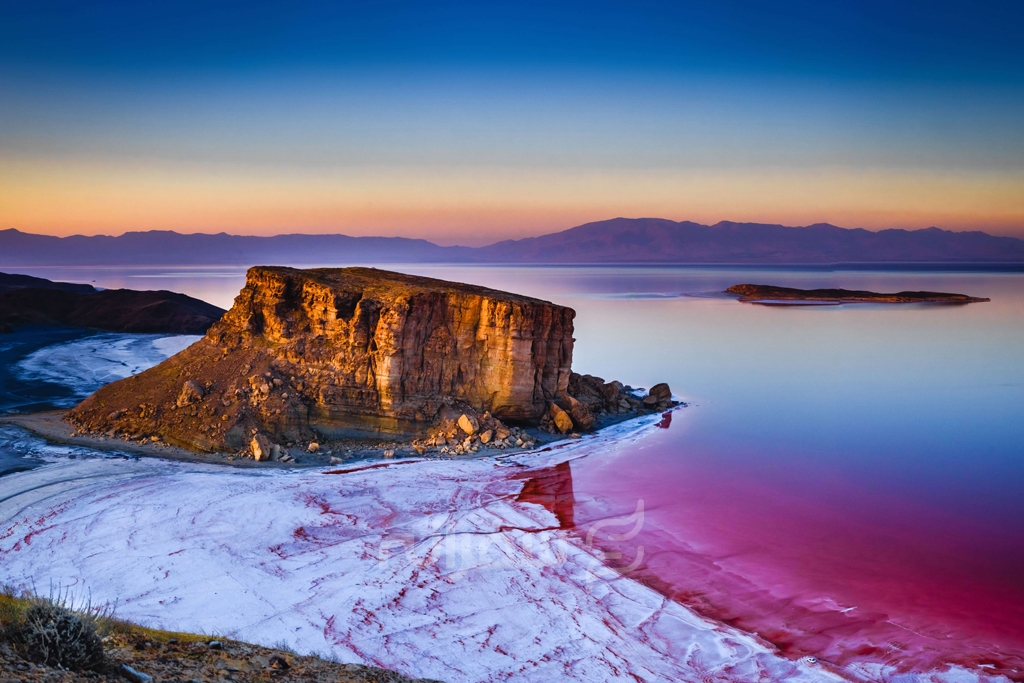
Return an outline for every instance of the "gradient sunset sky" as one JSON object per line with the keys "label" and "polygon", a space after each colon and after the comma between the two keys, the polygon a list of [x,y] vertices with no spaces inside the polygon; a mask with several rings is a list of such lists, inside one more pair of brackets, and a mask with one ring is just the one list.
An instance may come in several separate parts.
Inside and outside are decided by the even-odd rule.
{"label": "gradient sunset sky", "polygon": [[157,229],[231,233],[334,232],[424,237],[440,243],[478,244],[548,232],[616,216],[653,216],[710,223],[727,220],[804,224],[827,221],[847,227],[976,229],[1024,237],[1024,2],[851,2],[844,1],[586,2],[65,2],[0,2],[0,227],[63,235]]}

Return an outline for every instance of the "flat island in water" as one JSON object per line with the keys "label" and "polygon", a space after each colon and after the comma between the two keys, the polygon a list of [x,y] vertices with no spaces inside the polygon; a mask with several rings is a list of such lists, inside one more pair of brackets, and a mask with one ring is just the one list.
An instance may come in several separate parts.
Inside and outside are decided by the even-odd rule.
{"label": "flat island in water", "polygon": [[851,290],[836,288],[810,289],[800,289],[768,285],[746,284],[739,284],[727,288],[726,293],[739,295],[739,301],[759,303],[794,302],[813,302],[842,304],[847,303],[950,303],[961,304],[991,301],[990,299],[969,296],[962,294],[925,291],[903,291],[895,293],[881,293],[864,290]]}

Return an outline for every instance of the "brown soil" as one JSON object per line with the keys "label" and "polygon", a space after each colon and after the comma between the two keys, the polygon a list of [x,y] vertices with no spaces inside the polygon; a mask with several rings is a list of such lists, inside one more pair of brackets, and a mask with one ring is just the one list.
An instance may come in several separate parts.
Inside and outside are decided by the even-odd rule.
{"label": "brown soil", "polygon": [[291,463],[269,462],[257,462],[245,459],[227,460],[223,454],[201,453],[165,444],[141,443],[117,437],[77,433],[72,425],[64,421],[66,413],[58,410],[28,414],[1,416],[0,422],[18,425],[54,443],[72,446],[79,446],[102,451],[126,453],[138,456],[197,462],[232,465],[238,467],[271,467],[322,466],[329,463],[329,457],[314,457],[311,453],[308,459],[301,459]]}
{"label": "brown soil", "polygon": [[[413,441],[382,442],[373,440],[345,439],[321,441],[319,452],[309,453],[305,448],[292,448],[287,451],[294,460],[287,462],[276,460],[256,461],[248,457],[222,453],[202,453],[162,443],[134,440],[119,436],[112,437],[78,432],[74,426],[65,421],[67,413],[59,410],[28,414],[0,416],[0,422],[17,425],[54,443],[71,446],[78,446],[101,451],[129,454],[135,456],[233,466],[241,468],[274,468],[283,469],[317,467],[362,461],[367,459],[421,457],[425,454],[429,457],[440,457],[444,455],[436,448],[417,450]],[[559,435],[549,435],[537,430],[530,430],[530,442],[532,446],[548,444],[565,437]],[[479,454],[464,453],[481,457],[502,453],[507,454],[529,450],[525,448],[510,446],[499,451],[491,449],[481,450]],[[631,413],[598,423],[599,428],[636,416]]]}
{"label": "brown soil", "polygon": [[379,668],[333,662],[313,656],[298,656],[290,651],[263,647],[234,641],[130,627],[130,633],[113,633],[104,640],[105,649],[110,663],[110,670],[105,673],[87,672],[77,673],[38,665],[26,660],[8,643],[0,643],[0,683],[9,683],[30,681],[91,682],[123,682],[127,679],[117,672],[122,665],[127,665],[136,671],[149,675],[157,682],[220,681],[301,681],[331,683],[413,683],[413,679]]}

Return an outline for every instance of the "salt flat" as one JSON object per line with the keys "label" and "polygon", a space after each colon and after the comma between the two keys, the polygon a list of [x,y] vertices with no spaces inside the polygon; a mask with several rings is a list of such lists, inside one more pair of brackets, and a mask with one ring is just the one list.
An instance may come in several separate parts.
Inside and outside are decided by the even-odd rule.
{"label": "salt flat", "polygon": [[69,407],[104,384],[130,376],[153,366],[199,340],[202,336],[184,335],[101,333],[68,342],[46,346],[34,352],[16,364],[12,371],[24,381],[56,383],[69,387],[74,393],[74,399],[66,402]]}
{"label": "salt flat", "polygon": [[49,451],[47,466],[0,478],[0,581],[39,591],[58,584],[100,602],[116,603],[119,616],[156,627],[207,632],[262,643],[286,642],[300,652],[319,651],[349,661],[372,663],[446,681],[765,680],[823,681],[840,679],[812,662],[788,662],[755,638],[704,619],[602,565],[599,554],[573,533],[558,528],[557,518],[541,505],[515,501],[524,481],[514,475],[586,455],[611,440],[641,438],[651,421],[646,419],[538,456],[460,461],[404,461],[337,474],[326,471],[239,471],[198,464],[102,457],[69,459],[61,449]]}

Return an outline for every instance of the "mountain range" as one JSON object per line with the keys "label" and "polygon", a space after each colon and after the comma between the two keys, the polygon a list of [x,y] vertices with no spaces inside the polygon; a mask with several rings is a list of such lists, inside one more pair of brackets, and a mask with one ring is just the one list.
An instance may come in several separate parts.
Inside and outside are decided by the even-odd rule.
{"label": "mountain range", "polygon": [[721,222],[711,225],[654,218],[615,218],[536,237],[503,241],[483,247],[441,246],[425,240],[396,237],[354,237],[343,235],[286,234],[267,237],[220,234],[183,234],[171,231],[129,232],[119,236],[83,236],[57,237],[27,233],[12,229],[0,231],[0,266],[89,265],[225,265],[279,264],[302,265],[353,263],[471,263],[580,264],[592,263],[767,264],[931,263],[1024,264],[1024,240],[978,232],[953,232],[932,227],[920,230],[891,229],[876,231],[843,228],[823,223],[800,227],[772,224]]}

